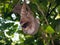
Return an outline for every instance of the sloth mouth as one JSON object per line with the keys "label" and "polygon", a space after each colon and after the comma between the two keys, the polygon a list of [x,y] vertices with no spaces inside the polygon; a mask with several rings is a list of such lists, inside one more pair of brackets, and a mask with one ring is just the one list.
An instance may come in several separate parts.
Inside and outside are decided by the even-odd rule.
{"label": "sloth mouth", "polygon": [[28,26],[29,26],[29,24],[31,23],[27,22],[23,24],[22,27],[25,28]]}

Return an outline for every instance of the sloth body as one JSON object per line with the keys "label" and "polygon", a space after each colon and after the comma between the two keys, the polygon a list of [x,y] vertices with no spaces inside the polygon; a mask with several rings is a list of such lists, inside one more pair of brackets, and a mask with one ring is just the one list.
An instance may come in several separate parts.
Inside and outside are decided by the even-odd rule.
{"label": "sloth body", "polygon": [[20,19],[20,23],[22,27],[23,32],[26,34],[28,34],[33,35],[37,33],[39,27],[39,23],[38,19],[34,18],[33,14],[29,7],[26,3],[25,1],[23,4],[24,5],[20,5],[19,1],[15,7],[14,7],[13,11],[14,13],[18,13],[21,17]]}
{"label": "sloth body", "polygon": [[21,10],[21,15],[20,13],[21,17],[20,22],[22,23],[20,23],[22,26],[23,31],[26,35],[27,34],[33,35],[36,34],[38,30],[39,24],[37,20],[37,19],[34,18],[32,13],[28,6],[24,3]]}

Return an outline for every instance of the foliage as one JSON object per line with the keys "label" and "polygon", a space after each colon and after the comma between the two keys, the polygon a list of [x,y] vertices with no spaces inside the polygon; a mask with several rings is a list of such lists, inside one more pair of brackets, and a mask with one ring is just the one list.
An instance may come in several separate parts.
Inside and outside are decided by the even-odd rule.
{"label": "foliage", "polygon": [[[31,2],[28,4],[31,9],[31,10],[34,14],[35,19],[37,17],[38,17],[40,21],[40,25],[39,30],[37,33],[38,34],[32,35],[28,35],[23,33],[22,28],[20,24],[20,15],[12,12],[12,11],[14,7],[17,3],[19,0],[14,1],[16,0],[0,0],[0,45],[60,45],[60,0],[28,0]],[[22,0],[20,0],[20,4],[24,3],[22,1]]]}

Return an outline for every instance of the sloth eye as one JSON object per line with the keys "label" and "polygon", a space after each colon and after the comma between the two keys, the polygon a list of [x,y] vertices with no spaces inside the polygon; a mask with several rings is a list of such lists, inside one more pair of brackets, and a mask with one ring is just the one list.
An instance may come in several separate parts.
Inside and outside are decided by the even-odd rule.
{"label": "sloth eye", "polygon": [[29,22],[27,22],[23,24],[22,27],[25,28],[29,25]]}

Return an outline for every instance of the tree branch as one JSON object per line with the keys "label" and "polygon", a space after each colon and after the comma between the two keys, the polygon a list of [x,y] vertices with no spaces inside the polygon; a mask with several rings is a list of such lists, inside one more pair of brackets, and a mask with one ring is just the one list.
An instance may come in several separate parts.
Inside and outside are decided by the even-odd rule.
{"label": "tree branch", "polygon": [[49,25],[45,15],[44,13],[41,9],[37,3],[36,4],[37,6],[39,11],[40,11],[44,18],[47,25]]}

